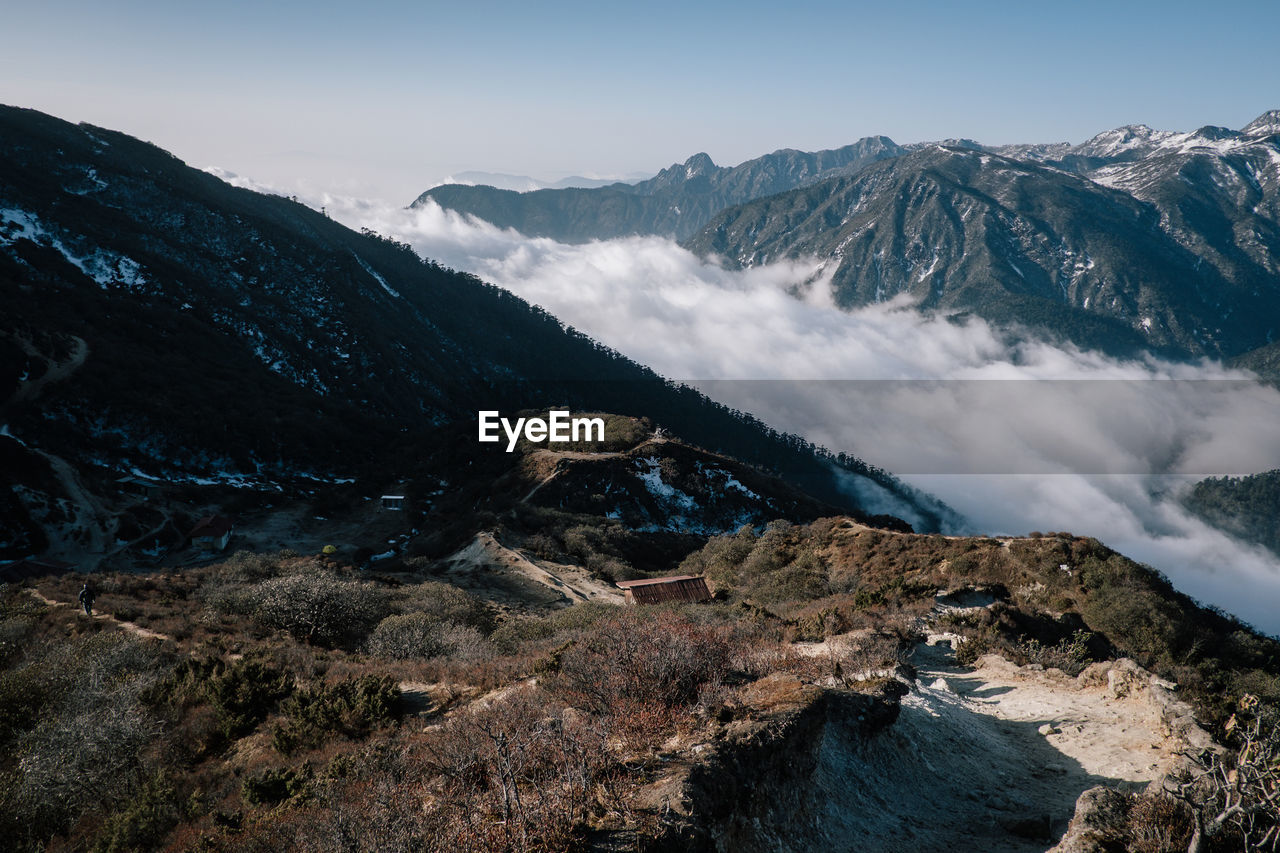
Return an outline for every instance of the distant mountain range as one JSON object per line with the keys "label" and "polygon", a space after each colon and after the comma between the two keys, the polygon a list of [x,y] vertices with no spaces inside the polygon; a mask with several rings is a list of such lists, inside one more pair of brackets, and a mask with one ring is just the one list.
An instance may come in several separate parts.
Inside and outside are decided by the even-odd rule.
{"label": "distant mountain range", "polygon": [[535,178],[525,175],[518,175],[480,171],[463,171],[450,176],[443,181],[441,185],[459,185],[484,186],[521,192],[526,192],[541,189],[594,188],[609,186],[620,183],[626,185],[636,183],[652,177],[652,173],[636,173],[621,180],[592,178],[576,175],[566,177],[551,181]]}
{"label": "distant mountain range", "polygon": [[633,187],[506,194],[484,188],[437,187],[419,197],[520,231],[567,240],[599,239],[638,233],[678,237],[690,249],[742,268],[787,258],[814,257],[834,284],[838,304],[851,308],[904,295],[923,310],[977,314],[1001,325],[1028,326],[1090,347],[1119,352],[1155,351],[1174,356],[1240,356],[1272,342],[1280,328],[1280,111],[1270,111],[1239,130],[1210,127],[1187,133],[1156,131],[1139,124],[1105,132],[1082,144],[984,146],[969,139],[901,146],[884,137],[871,137],[844,148],[810,154],[782,150],[726,170],[701,154]]}
{"label": "distant mountain range", "polygon": [[[646,417],[686,440],[775,472],[820,499],[858,512],[858,500],[840,492],[834,469],[844,467],[877,481],[887,500],[927,528],[939,526],[948,511],[855,459],[832,456],[716,404],[687,387],[673,385],[503,290],[421,259],[408,247],[369,233],[356,233],[298,202],[235,188],[123,133],[64,122],[33,111],[0,107],[0,464],[30,515],[56,520],[69,500],[93,516],[105,514],[99,496],[130,472],[178,483],[231,485],[254,489],[313,489],[339,478],[392,483],[426,467],[437,478],[454,482],[481,453],[474,440],[476,411],[562,406]],[[0,529],[0,559],[27,534]],[[11,522],[18,512],[4,488],[0,520]]]}
{"label": "distant mountain range", "polygon": [[725,208],[820,180],[824,177],[852,172],[879,159],[898,155],[903,150],[884,137],[875,137],[836,150],[808,153],[786,149],[731,168],[716,166],[707,154],[701,153],[661,171],[651,179],[632,184],[617,183],[601,188],[518,192],[483,186],[440,185],[421,194],[412,206],[420,206],[431,201],[531,236],[547,236],[567,243],[651,233],[681,239],[689,237]]}

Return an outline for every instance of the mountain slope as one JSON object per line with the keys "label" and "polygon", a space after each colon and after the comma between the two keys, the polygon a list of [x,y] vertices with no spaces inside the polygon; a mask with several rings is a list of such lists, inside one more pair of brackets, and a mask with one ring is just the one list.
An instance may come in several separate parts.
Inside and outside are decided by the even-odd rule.
{"label": "mountain slope", "polygon": [[1193,512],[1207,522],[1245,541],[1262,545],[1280,556],[1280,530],[1275,522],[1280,512],[1280,470],[1273,470],[1249,476],[1210,478],[1197,482],[1184,499],[1184,504]]}
{"label": "mountain slope", "polygon": [[[0,108],[0,413],[7,453],[17,457],[5,473],[27,471],[31,482],[63,484],[26,503],[51,516],[68,490],[90,496],[77,502],[82,516],[104,513],[90,498],[132,470],[178,482],[218,482],[273,489],[357,476],[384,483],[426,466],[447,480],[480,452],[473,441],[477,409],[515,410],[551,404],[645,416],[692,442],[770,469],[823,500],[858,509],[836,486],[832,466],[846,465],[884,483],[916,521],[936,526],[945,510],[910,508],[925,502],[857,460],[837,460],[661,379],[510,294],[418,258],[409,248],[370,234],[358,234],[295,202],[234,188],[145,143],[99,127],[75,126],[29,110]],[[436,439],[438,427],[470,423],[471,444],[463,451]]]}
{"label": "mountain slope", "polygon": [[896,156],[904,150],[886,137],[870,137],[843,148],[810,153],[786,149],[731,167],[716,166],[705,152],[694,155],[682,164],[674,164],[652,178],[633,185],[621,184],[589,189],[546,189],[523,193],[483,186],[446,185],[423,192],[412,205],[420,206],[431,202],[531,236],[542,236],[573,243],[635,235],[652,234],[682,239],[691,235],[723,208],[810,183],[829,175],[849,173],[884,158]]}
{"label": "mountain slope", "polygon": [[1272,125],[1261,119],[1240,132],[1206,128],[1191,134],[1165,134],[1126,127],[1079,146],[1020,146],[1004,149],[1016,157],[966,147],[934,145],[870,167],[851,177],[837,178],[725,210],[685,245],[738,266],[751,266],[782,258],[816,257],[832,277],[839,303],[852,308],[905,294],[921,309],[972,310],[996,322],[1046,327],[1087,346],[1124,350],[1139,347],[1183,354],[1232,356],[1270,342],[1280,313],[1280,137],[1266,134]]}

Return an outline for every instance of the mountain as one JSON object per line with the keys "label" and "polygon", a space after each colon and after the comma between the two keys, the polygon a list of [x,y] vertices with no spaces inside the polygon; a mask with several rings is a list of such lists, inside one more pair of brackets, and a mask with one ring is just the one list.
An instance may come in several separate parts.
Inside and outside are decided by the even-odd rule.
{"label": "mountain", "polygon": [[106,553],[122,530],[151,523],[121,524],[126,488],[116,481],[127,474],[185,487],[232,487],[270,493],[312,493],[356,479],[370,490],[408,478],[456,483],[469,466],[492,465],[503,451],[475,443],[476,411],[495,408],[505,413],[552,405],[646,417],[690,442],[776,472],[818,498],[861,513],[858,502],[840,492],[833,469],[844,466],[882,483],[889,501],[924,527],[938,526],[946,512],[858,460],[837,458],[664,380],[506,292],[419,258],[408,247],[370,233],[358,234],[297,202],[235,188],[125,134],[8,107],[0,109],[0,448],[16,499],[6,498],[0,556],[24,556],[46,539],[70,553]]}
{"label": "mountain", "polygon": [[1280,556],[1280,529],[1275,521],[1280,515],[1280,470],[1273,470],[1249,476],[1210,478],[1197,482],[1183,500],[1186,507],[1207,522],[1244,541],[1262,545]]}
{"label": "mountain", "polygon": [[1002,326],[1029,327],[1084,346],[1124,354],[1150,350],[1171,356],[1233,357],[1272,343],[1280,292],[1280,111],[1269,111],[1239,130],[1208,126],[1189,132],[1161,131],[1139,124],[1108,130],[1078,145],[1064,143],[988,146],[966,139],[899,145],[884,136],[869,137],[844,148],[813,153],[783,150],[726,169],[700,153],[632,186],[514,192],[485,187],[444,185],[423,193],[413,204],[434,203],[526,234],[573,242],[646,234],[674,237],[701,254],[718,256],[731,266],[752,266],[783,258],[815,257],[835,284],[837,303],[850,308],[903,295],[920,309],[975,313]]}
{"label": "mountain", "polygon": [[1229,360],[1227,364],[1231,367],[1250,370],[1264,380],[1274,385],[1280,386],[1280,340],[1243,353]]}
{"label": "mountain", "polygon": [[867,138],[839,149],[808,153],[786,149],[731,167],[717,166],[705,152],[694,155],[682,164],[674,164],[653,177],[632,185],[619,183],[600,188],[545,189],[523,192],[484,186],[445,185],[425,191],[414,201],[413,207],[431,202],[531,236],[541,236],[574,243],[636,235],[658,235],[680,239],[688,238],[724,208],[807,184],[827,176],[856,171],[867,164],[899,154],[903,150],[885,136]]}
{"label": "mountain", "polygon": [[[484,186],[521,192],[526,192],[539,189],[588,188],[610,186],[620,182],[613,179],[589,178],[575,175],[552,181],[546,181],[528,176],[480,171],[466,171],[450,176],[443,181],[443,185]],[[646,179],[649,175],[639,174],[621,183],[633,183]]]}
{"label": "mountain", "polygon": [[1280,141],[1273,112],[1238,131],[1206,127],[1192,133],[1157,132],[1140,126],[1108,131],[1081,145],[1020,146],[986,149],[943,144],[919,148],[861,171],[727,209],[684,245],[742,268],[784,258],[815,257],[831,277],[838,303],[851,308],[904,295],[923,310],[972,311],[996,322],[1046,328],[1086,346],[1123,351],[1141,348],[1183,355],[1234,356],[1271,342],[1280,316]]}

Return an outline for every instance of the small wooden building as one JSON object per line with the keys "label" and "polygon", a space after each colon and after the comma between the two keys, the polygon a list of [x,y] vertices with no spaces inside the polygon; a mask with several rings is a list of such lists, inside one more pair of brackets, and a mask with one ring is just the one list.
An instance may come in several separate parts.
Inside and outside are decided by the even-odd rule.
{"label": "small wooden building", "polygon": [[406,497],[403,495],[383,495],[381,498],[381,505],[384,510],[403,510]]}
{"label": "small wooden building", "polygon": [[674,601],[705,602],[713,599],[704,576],[681,575],[667,577],[617,582],[617,586],[624,590],[626,602],[630,604],[653,604]]}
{"label": "small wooden building", "polygon": [[189,537],[193,545],[211,551],[221,551],[226,548],[234,529],[234,525],[230,518],[220,515],[211,515],[201,519],[192,530]]}
{"label": "small wooden building", "polygon": [[130,475],[117,479],[116,483],[123,491],[145,500],[153,500],[162,496],[163,483],[154,479]]}

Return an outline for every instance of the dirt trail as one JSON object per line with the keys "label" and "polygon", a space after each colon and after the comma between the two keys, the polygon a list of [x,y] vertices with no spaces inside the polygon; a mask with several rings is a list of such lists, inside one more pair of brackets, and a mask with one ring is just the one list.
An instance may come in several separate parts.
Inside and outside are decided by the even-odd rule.
{"label": "dirt trail", "polygon": [[[66,379],[84,364],[89,354],[89,348],[85,340],[72,335],[76,347],[66,360],[59,362],[50,362],[48,368],[41,376],[23,381],[5,405],[27,402],[36,399],[46,385]],[[37,358],[44,358],[29,342],[15,337],[15,342],[26,351],[28,355]]]}
{"label": "dirt trail", "polygon": [[1050,728],[1038,733],[1051,747],[1092,774],[1127,782],[1148,783],[1172,768],[1180,742],[1165,733],[1158,708],[1140,688],[1127,695],[1109,683],[1085,684],[1056,670],[1042,671],[1020,667],[996,656],[984,656],[972,671],[957,670],[948,652],[941,652],[934,645],[918,656],[920,679],[930,681],[932,688],[949,690],[980,712],[1002,720],[1033,723]]}
{"label": "dirt trail", "polygon": [[[612,451],[591,452],[585,451],[558,451],[546,449],[539,449],[529,454],[528,458],[530,463],[539,468],[546,468],[549,464],[552,470],[531,488],[531,489],[520,501],[527,502],[541,489],[557,477],[565,469],[559,464],[563,460],[592,460],[612,458],[617,458],[626,455],[622,452]],[[650,442],[646,441],[637,447],[643,446]]]}
{"label": "dirt trail", "polygon": [[[64,535],[52,537],[57,544],[51,551],[51,555],[96,566],[106,553],[116,526],[115,522],[97,499],[83,485],[73,467],[60,457],[27,445],[33,451],[47,460],[71,507],[72,520],[65,526]],[[48,360],[28,341],[17,335],[13,339],[31,358],[46,359],[49,365],[41,376],[22,381],[18,388],[0,408],[0,414],[9,406],[33,401],[39,397],[45,386],[69,378],[87,361],[90,351],[87,341],[71,335],[74,347],[66,359],[59,361]],[[84,541],[84,545],[73,545],[77,533]]]}
{"label": "dirt trail", "polygon": [[488,531],[476,535],[472,542],[449,558],[450,570],[454,572],[476,571],[509,574],[548,588],[569,603],[592,601],[621,604],[625,601],[621,591],[591,576],[589,572],[578,566],[531,559],[524,554],[503,545]]}
{"label": "dirt trail", "polygon": [[541,489],[557,477],[564,469],[559,463],[563,460],[594,460],[625,457],[633,455],[647,446],[664,443],[668,440],[661,435],[655,434],[626,451],[560,451],[542,448],[528,454],[528,461],[537,468],[551,467],[551,471],[531,488],[531,489],[520,501],[527,502]]}
{"label": "dirt trail", "polygon": [[[89,561],[91,569],[107,555],[109,536],[113,539],[118,522],[105,508],[100,501],[83,486],[75,469],[63,459],[45,451],[33,448],[35,452],[47,460],[64,493],[74,510],[74,518],[67,526],[66,535],[60,537],[51,552],[60,557],[68,557],[77,562]],[[87,541],[83,547],[72,545],[75,533],[81,533]]]}
{"label": "dirt trail", "polygon": [[[974,670],[956,666],[949,643],[920,645],[914,658],[919,681],[902,701],[901,714],[892,727],[860,749],[832,750],[823,762],[829,784],[841,788],[844,807],[861,818],[834,818],[850,834],[834,837],[876,839],[857,849],[883,851],[939,849],[998,851],[1045,851],[1063,834],[1081,792],[1098,785],[1140,788],[1171,769],[1182,741],[1169,735],[1149,691],[1131,676],[1077,680],[1058,672],[1019,667],[995,656],[984,656]],[[876,780],[875,786],[851,782],[854,776]]]}
{"label": "dirt trail", "polygon": [[[164,640],[174,639],[168,635],[148,629],[131,622],[119,619],[105,612],[98,610],[93,613],[91,618],[111,622],[131,633],[144,638]],[[78,603],[62,602],[46,597],[36,589],[28,589],[29,594],[46,605],[53,607],[69,607],[77,610],[81,609]]]}

